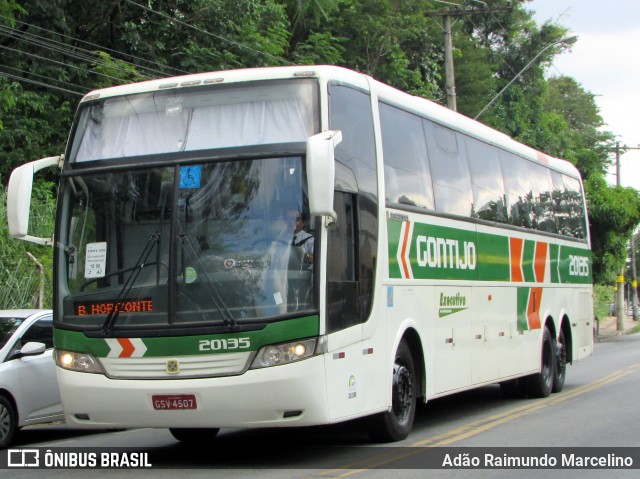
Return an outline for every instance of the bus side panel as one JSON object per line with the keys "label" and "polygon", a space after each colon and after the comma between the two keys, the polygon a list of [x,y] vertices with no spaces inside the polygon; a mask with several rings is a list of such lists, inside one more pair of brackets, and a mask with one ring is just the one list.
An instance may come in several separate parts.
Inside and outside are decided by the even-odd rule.
{"label": "bus side panel", "polygon": [[582,359],[592,354],[594,345],[593,341],[594,327],[593,297],[591,288],[587,289],[574,291],[575,317],[569,318],[572,327],[572,331],[574,342],[573,355],[572,359],[575,361]]}
{"label": "bus side panel", "polygon": [[[432,309],[433,327],[428,333],[432,342],[433,361],[432,378],[435,394],[440,394],[445,392],[467,387],[472,383],[472,351],[471,328],[472,308],[470,308],[472,288],[468,287],[446,286],[438,286],[434,287],[423,287],[435,290],[436,295],[434,308]],[[452,302],[465,303],[465,306],[447,306],[448,299]]]}
{"label": "bus side panel", "polygon": [[[388,406],[390,398],[390,382],[392,374],[392,368],[389,364],[387,351],[385,345],[384,329],[378,326],[368,338],[362,340],[362,324],[329,335],[329,352],[324,355],[328,404],[330,422],[338,422],[384,410]],[[379,316],[374,313],[368,321],[375,321]]]}
{"label": "bus side panel", "polygon": [[522,360],[523,336],[517,333],[517,319],[514,314],[517,307],[516,303],[515,288],[505,287],[478,287],[473,289],[473,304],[472,337],[473,348],[472,359],[472,380],[474,384],[511,376],[522,372]]}

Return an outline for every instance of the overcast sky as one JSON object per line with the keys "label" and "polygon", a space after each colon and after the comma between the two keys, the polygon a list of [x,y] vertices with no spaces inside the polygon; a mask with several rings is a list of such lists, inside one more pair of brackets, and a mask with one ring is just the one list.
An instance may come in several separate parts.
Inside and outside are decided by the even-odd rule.
{"label": "overcast sky", "polygon": [[[557,57],[553,65],[547,72],[551,75],[565,75],[573,77],[586,90],[596,95],[596,100],[607,129],[617,135],[621,145],[640,147],[640,0],[533,0],[524,5],[535,12],[534,18],[541,24],[549,18],[570,29],[571,33],[578,35],[579,39],[572,49]],[[640,189],[640,150],[631,150],[621,156],[621,185]],[[609,183],[615,184],[615,176],[609,175]]]}

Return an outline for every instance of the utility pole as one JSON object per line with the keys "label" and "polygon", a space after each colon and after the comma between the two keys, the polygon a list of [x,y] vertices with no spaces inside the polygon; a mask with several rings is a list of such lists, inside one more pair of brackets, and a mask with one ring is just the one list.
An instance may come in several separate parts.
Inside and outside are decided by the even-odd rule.
{"label": "utility pole", "polygon": [[28,251],[26,254],[30,260],[34,262],[36,266],[38,273],[39,281],[39,285],[38,294],[36,300],[36,308],[41,309],[44,307],[44,268],[42,264]]}
{"label": "utility pole", "polygon": [[455,76],[453,60],[452,31],[451,33],[451,17],[447,15],[443,17],[444,29],[445,74],[445,80],[447,99],[447,107],[453,111],[457,111],[457,101],[455,87]]}
{"label": "utility pole", "polygon": [[631,286],[632,298],[632,314],[634,321],[639,321],[638,314],[637,275],[636,266],[636,257],[635,246],[636,236],[632,233],[631,242],[631,250],[632,272],[632,282]]}
{"label": "utility pole", "polygon": [[[466,15],[481,15],[510,12],[513,8],[493,8],[473,9],[461,10],[463,9],[450,10],[446,8],[441,11],[433,12],[426,12],[424,16],[433,17],[443,17],[444,46],[445,58],[445,80],[447,100],[447,107],[453,111],[457,111],[457,99],[455,87],[455,78],[453,58],[452,33],[452,27],[455,21],[452,24],[451,17],[460,17]],[[446,4],[451,2],[442,2]]]}
{"label": "utility pole", "polygon": [[[617,277],[616,315],[617,317],[617,330],[620,331],[624,330],[624,279],[625,269],[623,265],[621,272]],[[635,261],[635,242],[633,232],[630,240],[631,250],[632,272],[631,297],[632,313],[634,321],[638,321],[638,314],[637,275]],[[615,150],[616,158],[616,185],[621,187],[621,169],[620,162],[621,150],[625,151],[630,150],[640,150],[640,146],[636,147],[623,146],[621,147],[619,142],[616,142]]]}

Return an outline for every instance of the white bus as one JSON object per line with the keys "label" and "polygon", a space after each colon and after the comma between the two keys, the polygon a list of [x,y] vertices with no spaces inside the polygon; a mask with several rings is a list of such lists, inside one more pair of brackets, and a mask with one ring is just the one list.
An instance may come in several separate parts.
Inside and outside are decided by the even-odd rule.
{"label": "white bus", "polygon": [[[405,94],[359,73],[332,66],[300,66],[214,72],[127,85],[92,92],[81,100],[65,154],[22,166],[13,172],[8,192],[10,231],[16,237],[43,243],[53,241],[55,261],[54,327],[58,373],[67,423],[75,428],[168,427],[179,440],[194,441],[213,437],[221,427],[270,427],[330,424],[364,417],[374,440],[393,441],[407,437],[419,402],[498,382],[509,392],[542,397],[562,389],[567,365],[593,352],[591,262],[584,196],[579,174],[571,164],[539,153],[483,125],[426,100]],[[28,236],[30,184],[35,170],[57,163],[62,169],[54,240]]]}

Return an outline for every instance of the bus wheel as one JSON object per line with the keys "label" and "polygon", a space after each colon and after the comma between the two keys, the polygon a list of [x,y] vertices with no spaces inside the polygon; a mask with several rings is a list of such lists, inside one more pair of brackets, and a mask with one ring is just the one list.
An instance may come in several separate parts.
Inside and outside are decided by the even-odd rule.
{"label": "bus wheel", "polygon": [[555,357],[555,370],[553,382],[552,392],[558,392],[562,391],[565,382],[567,361],[567,350],[564,333],[561,328],[557,343],[555,345],[556,356]]}
{"label": "bus wheel", "polygon": [[545,326],[544,328],[541,355],[541,372],[533,375],[526,378],[525,385],[528,395],[532,397],[547,397],[551,393],[554,381],[556,352],[555,342],[548,328]]}
{"label": "bus wheel", "polygon": [[403,440],[407,437],[411,430],[415,416],[417,400],[417,380],[414,359],[407,344],[403,339],[396,352],[393,369],[392,394],[392,406],[391,411],[377,414],[368,419],[368,431],[371,438],[378,442],[391,442]]}
{"label": "bus wheel", "polygon": [[215,438],[219,431],[219,428],[170,428],[169,430],[175,439],[179,440],[179,441],[191,444],[207,444]]}

